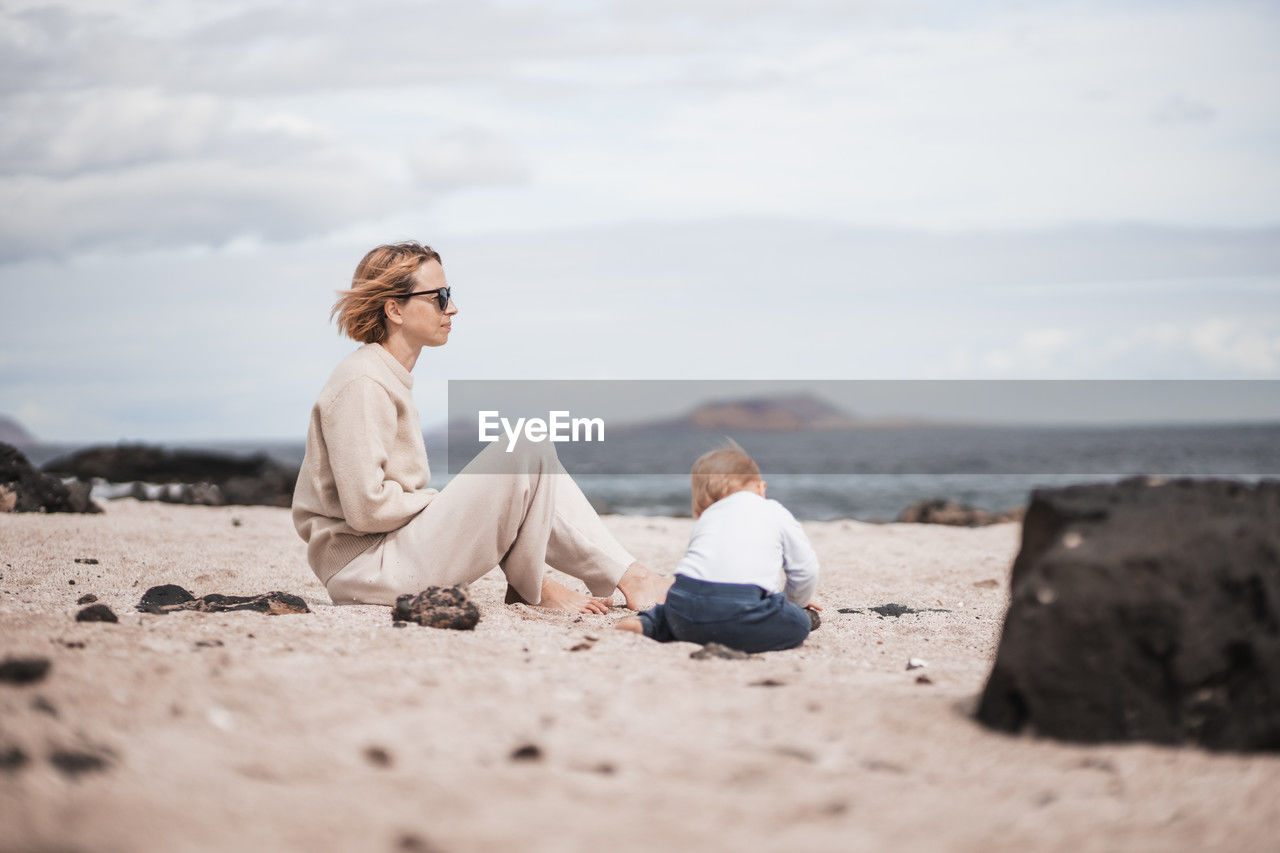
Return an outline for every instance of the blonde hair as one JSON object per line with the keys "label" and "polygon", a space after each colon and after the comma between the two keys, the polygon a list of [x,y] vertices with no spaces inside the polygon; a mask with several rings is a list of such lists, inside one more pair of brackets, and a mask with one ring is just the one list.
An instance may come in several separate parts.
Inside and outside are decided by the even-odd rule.
{"label": "blonde hair", "polygon": [[691,470],[692,512],[697,519],[708,506],[761,480],[760,470],[750,456],[733,439],[728,439],[726,445],[703,455],[697,459]]}
{"label": "blonde hair", "polygon": [[412,241],[382,245],[368,252],[356,267],[350,289],[337,291],[339,297],[331,311],[330,320],[336,316],[340,333],[362,343],[381,343],[386,339],[385,306],[388,299],[402,298],[413,290],[412,277],[423,264],[432,261],[441,262],[440,255],[428,246]]}

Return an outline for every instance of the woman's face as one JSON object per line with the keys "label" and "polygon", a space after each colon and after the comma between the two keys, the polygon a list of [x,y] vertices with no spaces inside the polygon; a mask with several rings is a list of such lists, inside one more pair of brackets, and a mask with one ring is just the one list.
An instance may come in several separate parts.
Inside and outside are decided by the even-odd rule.
{"label": "woman's face", "polygon": [[[440,310],[436,294],[413,296],[403,302],[403,323],[402,330],[412,344],[437,348],[447,343],[453,318],[459,311],[451,299],[444,310]],[[413,291],[435,290],[448,286],[442,266],[438,261],[432,260],[421,265],[411,278]]]}

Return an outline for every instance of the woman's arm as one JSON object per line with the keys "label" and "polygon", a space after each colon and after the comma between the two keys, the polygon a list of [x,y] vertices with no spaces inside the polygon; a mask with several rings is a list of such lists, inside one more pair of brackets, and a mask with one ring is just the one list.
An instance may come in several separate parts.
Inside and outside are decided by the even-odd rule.
{"label": "woman's arm", "polygon": [[322,418],[323,435],[344,519],[351,528],[364,533],[388,532],[404,525],[429,503],[433,493],[408,490],[388,474],[389,447],[395,443],[398,427],[396,405],[384,388],[371,378],[361,377],[353,380],[338,392]]}

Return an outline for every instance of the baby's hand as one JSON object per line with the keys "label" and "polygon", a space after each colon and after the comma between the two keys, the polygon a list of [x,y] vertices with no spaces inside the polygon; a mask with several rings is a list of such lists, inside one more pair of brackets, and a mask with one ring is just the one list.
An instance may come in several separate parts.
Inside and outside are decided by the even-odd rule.
{"label": "baby's hand", "polygon": [[815,599],[812,599],[806,607],[819,611],[823,609],[822,605]]}

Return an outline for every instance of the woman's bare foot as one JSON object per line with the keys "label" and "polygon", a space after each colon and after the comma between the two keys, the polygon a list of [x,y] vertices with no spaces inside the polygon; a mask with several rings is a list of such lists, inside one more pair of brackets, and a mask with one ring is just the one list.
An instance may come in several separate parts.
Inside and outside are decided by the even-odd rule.
{"label": "woman's bare foot", "polygon": [[627,617],[621,620],[614,625],[615,629],[634,633],[643,634],[643,627],[640,618],[632,616],[633,617]]}
{"label": "woman's bare foot", "polygon": [[645,610],[664,602],[668,590],[674,581],[674,577],[655,574],[646,569],[638,560],[628,568],[618,583],[618,589],[623,593],[626,605],[630,609],[638,611]]}
{"label": "woman's bare foot", "polygon": [[[547,609],[577,614],[582,613],[602,614],[608,612],[612,603],[609,599],[594,597],[573,591],[548,578],[543,578],[541,602],[536,605],[528,605]],[[529,604],[512,586],[508,585],[505,603],[520,603]]]}

